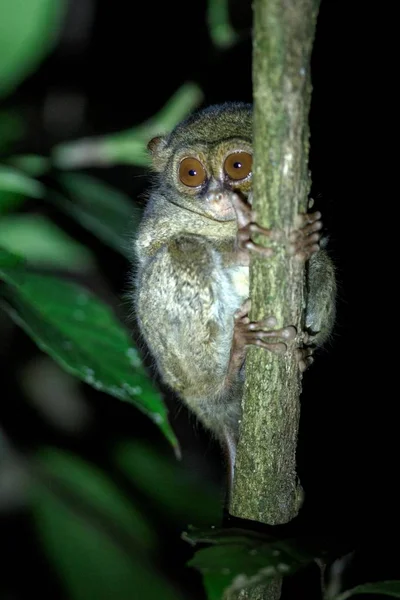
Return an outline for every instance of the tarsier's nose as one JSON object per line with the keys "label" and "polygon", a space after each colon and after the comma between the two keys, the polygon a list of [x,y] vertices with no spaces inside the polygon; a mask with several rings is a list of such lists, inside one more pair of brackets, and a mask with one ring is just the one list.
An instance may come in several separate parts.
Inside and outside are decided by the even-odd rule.
{"label": "tarsier's nose", "polygon": [[207,201],[210,203],[219,203],[226,199],[226,194],[225,194],[221,191],[212,191],[207,194]]}
{"label": "tarsier's nose", "polygon": [[215,206],[222,203],[226,203],[228,198],[227,190],[223,188],[220,182],[213,178],[211,178],[206,194],[206,198],[208,203]]}

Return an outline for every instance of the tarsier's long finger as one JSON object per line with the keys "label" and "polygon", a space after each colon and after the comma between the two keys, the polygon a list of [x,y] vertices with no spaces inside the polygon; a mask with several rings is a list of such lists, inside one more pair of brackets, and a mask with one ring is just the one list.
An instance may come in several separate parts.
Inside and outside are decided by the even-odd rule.
{"label": "tarsier's long finger", "polygon": [[295,339],[297,332],[296,327],[290,326],[275,330],[264,330],[259,328],[262,326],[262,323],[250,323],[248,327],[249,330],[253,331],[256,336],[260,339],[271,337],[287,339],[289,341]]}
{"label": "tarsier's long finger", "polygon": [[[248,318],[248,314],[251,308],[251,300],[249,297],[242,305],[239,309],[237,309],[234,315],[235,320],[244,319],[244,318]],[[250,319],[248,319],[248,322],[250,322]]]}
{"label": "tarsier's long finger", "polygon": [[267,248],[253,242],[253,241],[249,240],[246,242],[244,242],[243,246],[248,250],[254,252],[255,252],[261,256],[268,258],[272,256],[274,252],[272,248]]}
{"label": "tarsier's long finger", "polygon": [[251,222],[252,218],[252,211],[251,206],[244,201],[239,195],[233,192],[231,196],[232,203],[237,215],[238,224],[239,228],[243,228],[247,226]]}
{"label": "tarsier's long finger", "polygon": [[293,231],[290,235],[289,239],[291,248],[298,246],[300,250],[302,247],[311,246],[314,244],[318,244],[322,236],[318,233],[314,233],[305,237],[303,234],[297,231]]}
{"label": "tarsier's long finger", "polygon": [[299,229],[300,229],[309,224],[311,224],[318,221],[321,221],[322,215],[320,211],[316,211],[312,213],[301,213],[296,216],[295,223],[295,227]]}
{"label": "tarsier's long finger", "polygon": [[322,233],[319,233],[323,226],[322,221],[317,221],[308,225],[301,229],[297,229],[293,231],[289,234],[289,240],[293,242],[300,238],[304,238],[309,237],[312,235],[316,235],[319,239]]}
{"label": "tarsier's long finger", "polygon": [[267,343],[262,340],[258,339],[256,339],[253,343],[253,345],[260,347],[261,347],[270,351],[277,354],[282,354],[286,352],[287,348],[286,344],[282,343],[283,342],[273,343]]}
{"label": "tarsier's long finger", "polygon": [[317,253],[320,249],[319,244],[314,244],[310,246],[304,246],[300,248],[289,249],[289,253],[294,256],[295,259],[301,262],[304,262],[310,258],[313,254]]}
{"label": "tarsier's long finger", "polygon": [[265,228],[259,225],[255,222],[251,222],[249,226],[249,229],[251,233],[257,233],[263,235],[264,235],[270,239],[276,241],[283,239],[283,235],[284,235],[283,231],[280,230],[270,229]]}
{"label": "tarsier's long finger", "polygon": [[263,227],[259,225],[255,222],[250,222],[249,227],[250,232],[254,233],[258,233],[266,236],[269,237],[273,234],[272,230]]}

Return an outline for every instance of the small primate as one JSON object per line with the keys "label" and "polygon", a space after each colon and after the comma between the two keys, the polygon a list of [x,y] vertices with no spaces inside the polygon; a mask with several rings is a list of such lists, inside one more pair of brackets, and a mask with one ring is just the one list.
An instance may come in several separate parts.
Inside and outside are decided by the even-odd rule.
{"label": "small primate", "polygon": [[[152,139],[148,145],[156,175],[135,243],[135,251],[138,265],[135,280],[134,303],[140,330],[163,380],[182,399],[198,418],[219,440],[227,452],[232,479],[244,381],[244,364],[247,346],[254,345],[276,353],[286,349],[285,341],[296,337],[296,329],[290,326],[277,329],[274,317],[252,323],[249,318],[249,253],[257,253],[267,260],[272,250],[252,242],[252,232],[272,237],[275,233],[256,224],[251,206],[252,174],[252,106],[244,103],[227,103],[200,110],[181,123],[168,135]],[[309,334],[310,348],[300,351],[299,366],[303,371],[311,361],[312,348],[319,346],[328,338],[334,321],[335,305],[335,278],[333,265],[325,250],[320,247],[321,216],[319,212],[299,215],[296,230],[289,236],[288,251],[308,261],[306,327]]]}

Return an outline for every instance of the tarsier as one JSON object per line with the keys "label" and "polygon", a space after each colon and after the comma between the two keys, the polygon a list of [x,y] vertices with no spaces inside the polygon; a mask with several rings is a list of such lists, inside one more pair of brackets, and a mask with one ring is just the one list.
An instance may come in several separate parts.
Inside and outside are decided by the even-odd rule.
{"label": "tarsier", "polygon": [[[274,232],[257,225],[252,208],[252,105],[239,103],[230,103],[211,107],[199,111],[180,124],[168,135],[152,139],[148,145],[156,175],[135,243],[137,266],[134,295],[136,314],[141,332],[163,380],[184,401],[206,428],[212,432],[226,449],[232,478],[244,380],[244,365],[247,346],[253,345],[275,352],[283,352],[287,341],[296,338],[296,329],[290,325],[276,330],[276,321],[272,316],[260,322],[249,322],[249,256],[256,252],[267,260],[272,250],[253,242],[252,233],[274,237]],[[325,250],[320,247],[321,214],[316,212],[298,216],[298,222],[287,240],[287,251],[307,261],[307,305],[305,322],[310,342],[309,348],[299,350],[299,366],[302,371],[311,361],[312,348],[319,346],[329,337],[335,314],[335,279],[333,265]]]}

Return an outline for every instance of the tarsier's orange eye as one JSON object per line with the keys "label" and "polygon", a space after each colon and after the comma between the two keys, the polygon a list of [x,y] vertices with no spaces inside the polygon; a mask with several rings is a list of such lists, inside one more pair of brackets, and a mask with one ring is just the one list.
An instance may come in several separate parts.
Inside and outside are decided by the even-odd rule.
{"label": "tarsier's orange eye", "polygon": [[224,170],[227,176],[232,180],[241,180],[247,177],[251,173],[252,169],[252,155],[246,152],[237,152],[229,155],[226,159],[224,165]]}
{"label": "tarsier's orange eye", "polygon": [[191,187],[197,187],[204,183],[206,176],[206,172],[203,166],[199,160],[195,158],[191,157],[187,157],[182,160],[180,164],[179,171],[179,177],[181,182],[185,185]]}

